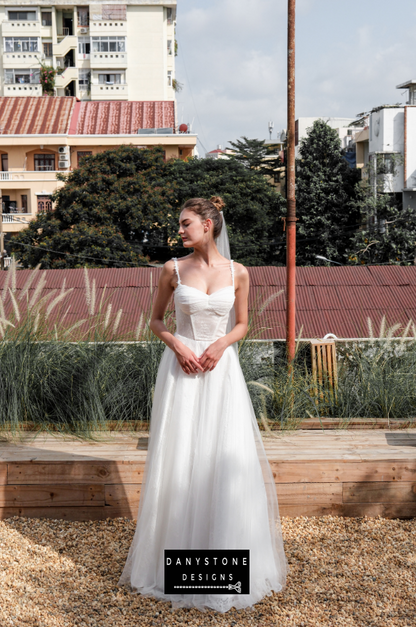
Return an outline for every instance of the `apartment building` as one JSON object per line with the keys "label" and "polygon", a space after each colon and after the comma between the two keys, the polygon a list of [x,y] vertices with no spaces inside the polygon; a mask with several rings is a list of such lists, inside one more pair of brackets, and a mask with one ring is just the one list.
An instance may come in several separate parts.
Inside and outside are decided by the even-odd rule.
{"label": "apartment building", "polygon": [[75,4],[62,0],[51,2],[40,0],[36,3],[21,2],[16,5],[0,0],[1,53],[0,58],[0,96],[41,96],[43,87],[40,82],[41,66],[50,66],[57,70],[54,87],[56,96],[74,96],[82,100],[101,100],[166,101],[175,99],[175,50],[176,0],[125,0],[111,4],[91,3],[81,0]]}
{"label": "apartment building", "polygon": [[3,229],[7,240],[11,233],[21,230],[36,216],[39,210],[52,210],[51,194],[64,183],[56,178],[57,172],[68,172],[79,166],[82,158],[125,144],[141,148],[149,148],[157,145],[163,148],[166,160],[173,158],[185,159],[193,155],[197,139],[196,135],[189,133],[186,125],[175,127],[175,101],[118,101],[80,102],[74,97],[45,97],[40,98],[0,97],[0,126],[8,131],[0,134],[0,187]]}
{"label": "apartment building", "polygon": [[378,164],[383,163],[384,187],[384,192],[396,195],[401,200],[404,207],[410,207],[416,210],[416,80],[410,80],[396,86],[398,90],[408,90],[408,98],[406,104],[382,105],[374,108],[361,119],[365,126],[355,138],[357,157],[357,166],[365,169],[368,164],[372,162],[372,171],[377,173]]}

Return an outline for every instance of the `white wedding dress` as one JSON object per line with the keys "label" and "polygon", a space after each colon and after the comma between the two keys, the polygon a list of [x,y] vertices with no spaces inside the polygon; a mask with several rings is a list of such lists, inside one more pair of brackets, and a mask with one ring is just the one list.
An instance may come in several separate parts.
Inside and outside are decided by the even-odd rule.
{"label": "white wedding dress", "polygon": [[[235,346],[228,346],[213,371],[189,375],[184,373],[173,351],[167,346],[161,360],[155,385],[149,437],[149,444],[139,505],[136,531],[119,584],[129,583],[134,592],[171,602],[174,609],[182,607],[211,608],[223,613],[232,608],[250,608],[265,596],[284,589],[289,568],[284,551],[275,485]],[[164,549],[250,549],[250,594],[245,595],[236,593],[226,595],[204,594],[164,594]],[[210,344],[225,335],[229,313],[235,301],[233,261],[230,262],[232,284],[208,295],[198,289],[181,283],[176,258],[174,260],[178,283],[174,293],[177,329],[175,335],[199,357]]]}

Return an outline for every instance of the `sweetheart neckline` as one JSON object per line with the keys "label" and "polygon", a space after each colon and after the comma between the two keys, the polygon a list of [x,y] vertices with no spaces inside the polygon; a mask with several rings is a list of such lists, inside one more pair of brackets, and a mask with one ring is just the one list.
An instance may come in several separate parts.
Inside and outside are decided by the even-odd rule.
{"label": "sweetheart neckline", "polygon": [[208,294],[199,289],[192,286],[189,286],[185,284],[181,283],[175,288],[175,293],[179,287],[186,287],[190,289],[193,289],[206,296],[211,296],[225,289],[227,289],[231,288],[234,290],[234,285],[226,286],[217,290],[210,294]]}

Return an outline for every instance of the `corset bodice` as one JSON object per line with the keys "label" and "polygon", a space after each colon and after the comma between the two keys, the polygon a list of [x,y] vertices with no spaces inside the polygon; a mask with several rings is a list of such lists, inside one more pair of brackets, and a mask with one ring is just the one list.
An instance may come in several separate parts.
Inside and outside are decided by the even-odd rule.
{"label": "corset bodice", "polygon": [[227,323],[235,298],[233,265],[231,260],[230,265],[232,280],[232,285],[221,288],[209,295],[196,288],[182,284],[179,275],[176,258],[174,258],[176,271],[178,279],[178,284],[174,292],[174,298],[176,318],[176,332],[180,335],[196,340],[210,340],[214,341],[227,333]]}

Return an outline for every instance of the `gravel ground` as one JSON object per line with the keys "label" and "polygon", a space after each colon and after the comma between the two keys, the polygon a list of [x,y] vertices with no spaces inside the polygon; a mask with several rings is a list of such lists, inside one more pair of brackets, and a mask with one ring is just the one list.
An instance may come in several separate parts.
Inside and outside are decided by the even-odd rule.
{"label": "gravel ground", "polygon": [[416,520],[391,520],[380,518],[342,518],[327,516],[307,518],[281,518],[286,552],[291,569],[285,590],[256,604],[252,610],[229,611],[224,615],[208,609],[205,614],[191,608],[172,611],[170,603],[130,594],[127,589],[116,587],[134,532],[135,522],[123,519],[94,522],[68,522],[40,519],[10,518],[0,522],[0,627],[33,627],[134,627],[182,625],[203,627],[212,625],[236,627],[253,626],[316,626],[415,627],[416,620]]}

